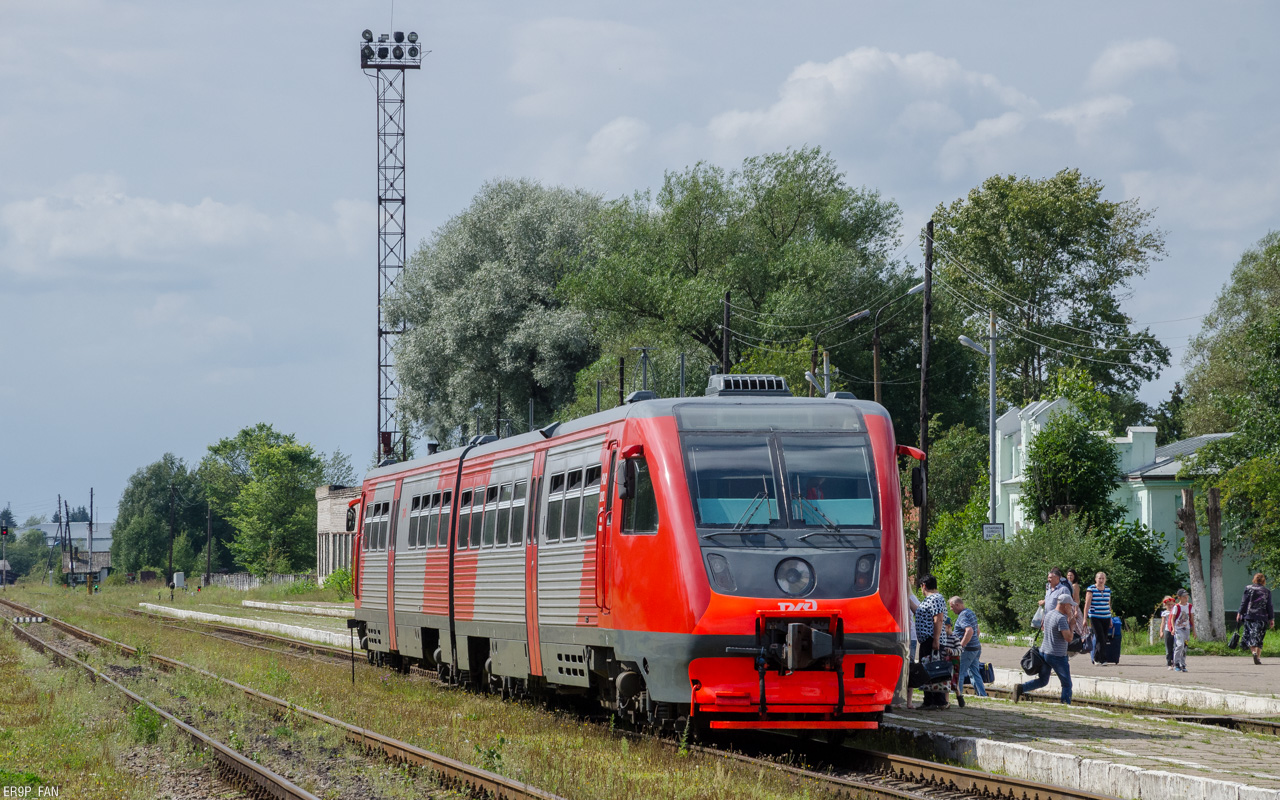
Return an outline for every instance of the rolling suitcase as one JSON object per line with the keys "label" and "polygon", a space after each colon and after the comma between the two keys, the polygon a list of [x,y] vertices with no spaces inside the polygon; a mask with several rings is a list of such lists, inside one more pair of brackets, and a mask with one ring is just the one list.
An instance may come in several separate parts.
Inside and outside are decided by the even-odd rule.
{"label": "rolling suitcase", "polygon": [[1110,639],[1102,649],[1097,661],[1118,664],[1120,660],[1122,632],[1122,620],[1118,617],[1113,617]]}

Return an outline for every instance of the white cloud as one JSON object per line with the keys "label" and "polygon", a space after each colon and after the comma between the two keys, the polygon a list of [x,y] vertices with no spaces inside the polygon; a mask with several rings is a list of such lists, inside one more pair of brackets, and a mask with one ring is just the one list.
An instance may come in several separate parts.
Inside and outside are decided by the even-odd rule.
{"label": "white cloud", "polygon": [[517,114],[528,116],[555,116],[582,109],[625,88],[658,86],[669,74],[674,57],[666,51],[658,37],[650,31],[622,23],[563,18],[539,20],[521,27],[514,38],[515,55],[508,73],[511,79],[530,90],[513,105]]}
{"label": "white cloud", "polygon": [[864,46],[825,63],[808,62],[795,68],[780,87],[778,101],[766,108],[754,110],[732,110],[714,116],[706,126],[712,138],[720,142],[741,141],[753,147],[795,144],[839,130],[881,128],[886,116],[903,114],[902,122],[914,128],[943,126],[954,129],[967,112],[1031,107],[1033,103],[1023,94],[990,75],[965,69],[955,60],[926,51],[904,55]]}
{"label": "white cloud", "polygon": [[1110,46],[1100,54],[1091,67],[1088,81],[1089,85],[1096,88],[1116,85],[1141,72],[1151,70],[1172,70],[1177,66],[1179,58],[1178,50],[1173,44],[1158,38],[1148,38],[1140,40],[1119,42]]}
{"label": "white cloud", "polygon": [[1134,104],[1130,98],[1116,94],[1112,94],[1087,100],[1077,104],[1052,111],[1043,115],[1045,119],[1063,124],[1074,129],[1077,141],[1081,144],[1086,144],[1107,125],[1123,118]]}
{"label": "white cloud", "polygon": [[597,131],[586,144],[585,153],[578,166],[579,179],[586,185],[598,185],[625,174],[639,150],[650,140],[650,128],[646,123],[633,117],[622,116],[612,120]]}
{"label": "white cloud", "polygon": [[937,158],[937,166],[945,179],[957,179],[967,171],[989,173],[1008,169],[1009,146],[1019,138],[1027,124],[1027,117],[1020,112],[1010,111],[997,117],[980,120],[971,128],[953,136],[943,143]]}
{"label": "white cloud", "polygon": [[183,293],[165,292],[157,295],[151,305],[134,311],[134,320],[147,337],[151,337],[162,332],[166,348],[178,346],[180,350],[189,354],[194,350],[206,350],[234,343],[249,342],[252,338],[252,328],[249,323],[222,315],[210,313],[196,306],[191,295]]}
{"label": "white cloud", "polygon": [[273,216],[245,204],[229,204],[206,197],[193,204],[128,195],[121,179],[112,175],[81,175],[45,196],[13,201],[0,207],[0,270],[31,278],[52,279],[90,271],[96,261],[122,262],[110,271],[113,280],[134,280],[171,269],[174,263],[203,263],[206,268],[221,268],[226,262],[225,253],[250,247],[295,249],[295,258],[339,249],[350,253],[368,239],[360,234],[371,227],[372,211],[368,202],[338,201],[333,204],[334,223],[324,222],[292,213]]}
{"label": "white cloud", "polygon": [[1264,164],[1259,163],[1252,173],[1229,177],[1168,169],[1125,172],[1121,177],[1126,198],[1140,198],[1145,208],[1159,207],[1159,220],[1162,226],[1197,231],[1232,232],[1250,230],[1273,222],[1280,205],[1280,170],[1275,166],[1278,162],[1273,157]]}

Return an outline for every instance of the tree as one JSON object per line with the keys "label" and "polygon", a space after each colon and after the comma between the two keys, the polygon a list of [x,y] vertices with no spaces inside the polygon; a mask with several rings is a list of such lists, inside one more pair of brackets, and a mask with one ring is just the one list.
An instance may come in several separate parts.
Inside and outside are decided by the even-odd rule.
{"label": "tree", "polygon": [[587,322],[588,313],[569,306],[555,292],[560,279],[573,265],[582,266],[589,222],[601,203],[597,196],[582,191],[545,187],[530,181],[502,180],[485,184],[467,209],[451,219],[417,250],[386,304],[389,327],[406,329],[396,342],[396,361],[401,390],[397,407],[407,422],[442,442],[458,442],[479,418],[485,431],[501,409],[519,431],[531,398],[538,418],[545,418],[571,398],[576,373],[597,357]]}
{"label": "tree", "polygon": [[1182,439],[1186,436],[1184,419],[1185,397],[1182,382],[1176,382],[1168,399],[1159,404],[1152,415],[1152,424],[1157,428],[1156,445],[1163,446]]}
{"label": "tree", "polygon": [[1090,528],[1110,524],[1120,519],[1121,511],[1109,498],[1121,476],[1118,453],[1107,439],[1091,430],[1088,422],[1082,414],[1072,411],[1064,411],[1052,415],[1027,448],[1021,502],[1028,518],[1045,522],[1053,516],[1079,515]]}
{"label": "tree", "polygon": [[327,458],[309,445],[297,443],[295,435],[281,433],[266,423],[259,423],[211,445],[199,469],[216,520],[224,517],[232,532],[215,528],[215,538],[224,543],[238,564],[254,574],[281,573],[314,568],[316,512],[315,487],[334,478],[355,483],[349,459],[339,451]]}
{"label": "tree", "polygon": [[113,568],[131,573],[149,565],[167,565],[170,545],[169,519],[171,510],[174,521],[174,538],[192,532],[203,537],[206,518],[205,489],[196,472],[188,469],[184,461],[171,453],[166,453],[161,459],[137,470],[129,479],[118,505],[116,522],[112,532],[111,556]]}
{"label": "tree", "polygon": [[1200,333],[1192,339],[1185,358],[1187,395],[1184,416],[1188,435],[1198,435],[1236,430],[1239,421],[1233,408],[1239,409],[1238,398],[1252,391],[1247,385],[1251,366],[1256,362],[1246,340],[1280,304],[1280,231],[1271,231],[1242,255],[1209,313],[1203,320]]}
{"label": "tree", "polygon": [[1273,572],[1280,568],[1280,308],[1257,313],[1242,330],[1231,335],[1239,345],[1214,349],[1215,358],[1233,354],[1243,372],[1240,385],[1233,387],[1229,395],[1222,397],[1218,410],[1231,420],[1236,435],[1212,441],[1198,452],[1185,469],[1203,490],[1215,486],[1220,488],[1224,526],[1258,564]]}
{"label": "tree", "polygon": [[989,309],[1005,322],[998,373],[999,395],[1021,406],[1042,396],[1056,368],[1079,360],[1097,386],[1110,395],[1131,394],[1168,364],[1169,352],[1147,329],[1131,331],[1132,320],[1120,309],[1134,279],[1141,276],[1164,252],[1163,232],[1150,227],[1152,215],[1133,200],[1113,202],[1102,199],[1103,185],[1070,169],[1044,179],[993,176],[952,205],[940,205],[934,214],[940,288],[962,302],[973,333],[986,330]]}
{"label": "tree", "polygon": [[[606,205],[592,231],[590,257],[561,283],[561,295],[589,318],[602,355],[590,369],[594,377],[579,385],[578,405],[594,404],[595,381],[617,369],[617,357],[632,359],[631,347],[650,346],[659,362],[670,365],[685,351],[691,362],[736,372],[749,368],[782,369],[795,389],[808,393],[799,377],[812,366],[814,347],[828,349],[840,383],[863,396],[871,396],[870,320],[849,321],[856,311],[871,310],[902,295],[918,278],[891,256],[899,243],[900,212],[896,205],[872,190],[850,187],[832,157],[815,146],[749,158],[734,172],[704,163],[666,174],[657,193],[641,192]],[[910,439],[917,405],[918,301],[902,300],[881,316],[885,404],[894,409],[900,438]],[[722,365],[724,345],[724,293],[730,293],[729,364]]]}
{"label": "tree", "polygon": [[288,442],[259,448],[250,458],[250,478],[232,503],[229,520],[235,529],[235,535],[228,545],[236,560],[254,574],[285,573],[313,568],[315,563],[316,504],[315,487],[323,481],[324,463],[309,446]]}
{"label": "tree", "polygon": [[7,526],[12,529],[16,526],[16,521],[8,504],[4,508],[0,510],[0,523]]}
{"label": "tree", "polygon": [[962,423],[940,431],[939,419],[935,417],[931,424],[931,437],[928,500],[932,515],[957,513],[971,503],[980,483],[982,487],[980,501],[982,522],[986,519],[988,502],[989,449],[987,437],[974,428]]}
{"label": "tree", "polygon": [[44,515],[30,515],[27,519],[20,527],[21,530],[28,530],[37,527],[46,523],[47,519]]}

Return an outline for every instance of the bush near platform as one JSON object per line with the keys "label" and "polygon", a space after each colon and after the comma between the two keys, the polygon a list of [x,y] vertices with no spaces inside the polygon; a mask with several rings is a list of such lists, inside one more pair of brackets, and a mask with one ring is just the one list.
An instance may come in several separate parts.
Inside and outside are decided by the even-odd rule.
{"label": "bush near platform", "polygon": [[325,579],[323,588],[336,590],[339,601],[344,601],[352,599],[353,595],[352,588],[352,576],[350,570],[346,568],[339,568],[330,573]]}

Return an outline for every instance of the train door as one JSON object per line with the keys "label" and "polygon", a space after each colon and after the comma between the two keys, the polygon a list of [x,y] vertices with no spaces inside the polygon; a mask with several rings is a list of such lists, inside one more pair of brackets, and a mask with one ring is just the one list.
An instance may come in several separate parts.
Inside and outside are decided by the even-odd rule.
{"label": "train door", "polygon": [[614,518],[613,509],[616,492],[614,488],[618,457],[618,440],[611,440],[608,446],[607,468],[602,477],[602,490],[604,494],[604,503],[598,514],[596,546],[595,603],[602,614],[609,614],[609,571],[612,560],[612,532],[614,528]]}
{"label": "train door", "polygon": [[545,453],[540,452],[535,455],[528,494],[528,506],[525,525],[525,580],[526,594],[525,613],[530,675],[539,676],[543,675],[538,622],[538,522],[542,509],[542,482]]}

